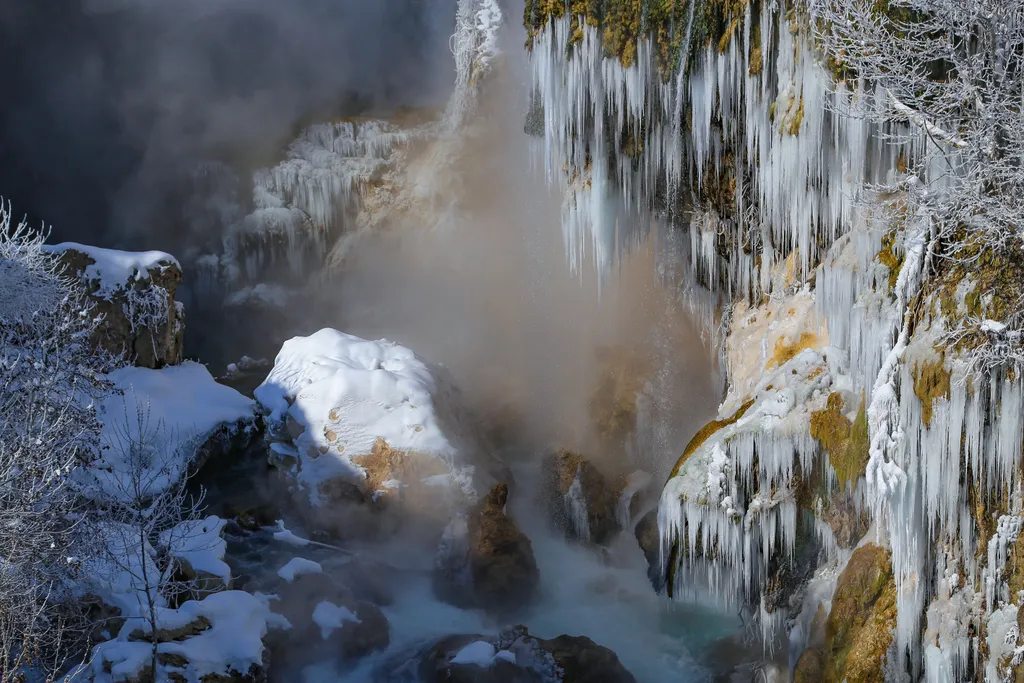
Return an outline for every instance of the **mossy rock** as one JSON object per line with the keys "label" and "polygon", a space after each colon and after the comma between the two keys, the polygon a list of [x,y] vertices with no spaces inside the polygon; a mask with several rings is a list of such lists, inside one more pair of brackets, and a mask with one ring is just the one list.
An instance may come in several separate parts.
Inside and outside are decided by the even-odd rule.
{"label": "mossy rock", "polygon": [[793,672],[793,683],[821,683],[824,677],[825,665],[825,657],[823,651],[817,648],[809,648],[803,652],[798,660]]}
{"label": "mossy rock", "polygon": [[876,545],[868,544],[856,549],[838,581],[826,627],[824,683],[864,683],[884,680],[883,672],[885,655],[892,641],[896,618],[896,590],[888,551]]}
{"label": "mossy rock", "polygon": [[930,426],[933,414],[934,402],[941,398],[950,398],[951,376],[949,371],[945,369],[941,356],[937,361],[918,363],[913,369],[913,386],[915,394],[921,402],[922,420],[925,427]]}
{"label": "mossy rock", "polygon": [[852,423],[843,413],[844,401],[841,394],[837,392],[830,395],[825,409],[812,413],[810,421],[810,435],[817,440],[829,457],[829,461],[836,473],[840,486],[851,485],[855,490],[857,481],[864,473],[869,457],[869,440],[865,401],[863,396],[856,417]]}
{"label": "mossy rock", "polygon": [[[652,40],[658,69],[663,80],[668,81],[679,67],[690,19],[692,2],[699,3],[692,7],[693,18],[690,34],[690,51],[693,56],[708,45],[715,45],[720,52],[726,51],[734,37],[742,34],[745,9],[751,0],[527,0],[524,11],[524,26],[527,31],[526,47],[531,50],[537,34],[545,29],[551,21],[568,15],[572,17],[570,36],[566,49],[571,51],[583,38],[582,21],[599,29],[606,57],[616,58],[627,68],[636,63],[638,39]],[[759,17],[759,11],[751,11],[752,17]]]}
{"label": "mossy rock", "polygon": [[700,429],[691,439],[669,475],[669,479],[675,477],[689,458],[707,439],[720,430],[738,421],[753,404],[755,400],[751,399],[746,402],[731,416],[722,420],[713,420]]}

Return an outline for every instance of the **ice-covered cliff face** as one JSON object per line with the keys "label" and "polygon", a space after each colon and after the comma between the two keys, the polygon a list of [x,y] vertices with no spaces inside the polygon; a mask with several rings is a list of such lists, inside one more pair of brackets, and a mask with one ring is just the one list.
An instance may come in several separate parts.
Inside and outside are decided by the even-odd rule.
{"label": "ice-covered cliff face", "polygon": [[[570,2],[529,0],[524,18],[534,67],[535,111],[527,129],[542,136],[548,174],[564,192],[563,230],[571,264],[591,251],[599,268],[609,269],[636,237],[636,213],[655,213],[689,234],[693,272],[732,312],[724,351],[730,386],[717,418],[694,436],[664,488],[659,514],[663,566],[673,593],[696,582],[752,612],[767,644],[788,641],[791,663],[803,680],[1003,679],[1024,660],[1016,614],[1021,599],[1020,476],[1023,418],[1021,369],[1003,350],[1014,343],[1008,321],[1023,282],[1019,247],[996,251],[978,242],[953,259],[933,236],[927,214],[904,188],[925,181],[933,189],[939,177],[913,163],[931,142],[899,121],[875,126],[847,114],[870,85],[836,82],[813,45],[808,8],[804,2]],[[886,552],[858,551],[844,572],[853,547],[878,542]],[[871,594],[850,617],[850,594]],[[878,592],[857,583],[871,575]]]}
{"label": "ice-covered cliff face", "polygon": [[228,305],[258,301],[273,307],[286,301],[288,287],[301,287],[328,261],[341,259],[351,236],[378,223],[377,210],[401,191],[397,176],[404,174],[409,146],[415,143],[436,141],[457,131],[476,107],[477,93],[499,55],[497,37],[503,18],[496,0],[459,0],[450,44],[456,62],[455,88],[445,110],[438,115],[430,110],[399,110],[385,118],[352,117],[309,125],[285,150],[278,164],[254,172],[249,192],[242,191],[245,182],[221,164],[204,164],[196,170],[194,200],[205,213],[215,213],[219,222],[227,226],[222,243],[214,253],[189,255],[202,280],[198,290],[226,290]]}

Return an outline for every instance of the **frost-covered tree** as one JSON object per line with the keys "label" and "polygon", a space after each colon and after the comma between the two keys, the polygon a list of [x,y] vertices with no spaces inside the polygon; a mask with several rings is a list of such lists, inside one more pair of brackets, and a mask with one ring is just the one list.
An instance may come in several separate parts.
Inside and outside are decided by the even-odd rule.
{"label": "frost-covered tree", "polygon": [[100,581],[116,586],[129,607],[126,615],[144,623],[139,638],[150,643],[149,671],[159,673],[158,648],[171,610],[186,601],[203,597],[204,593],[224,586],[217,577],[200,575],[195,568],[183,564],[187,557],[210,556],[218,563],[224,546],[219,532],[223,523],[218,518],[202,519],[203,490],[192,492],[188,484],[192,461],[199,445],[196,438],[184,438],[172,433],[161,420],[154,420],[148,405],[132,399],[133,412],[126,405],[124,417],[113,423],[110,447],[119,466],[106,487],[109,502],[97,518],[97,537],[103,539],[103,554],[100,558]]}
{"label": "frost-covered tree", "polygon": [[[913,152],[903,159],[910,182],[901,187],[909,203],[903,212],[904,223],[920,225],[919,217],[926,216],[925,236],[935,245],[928,251],[938,259],[972,265],[993,251],[1020,254],[1024,245],[1024,2],[1007,0],[812,0],[816,31],[836,78],[863,86],[852,113],[881,121],[906,121]],[[1010,347],[1020,344],[1020,305],[997,327],[967,316],[953,335],[978,335],[976,360],[983,365],[1022,357]]]}
{"label": "frost-covered tree", "polygon": [[45,680],[60,673],[75,644],[75,607],[69,592],[77,570],[83,517],[80,500],[69,484],[72,470],[89,459],[99,444],[100,428],[95,403],[110,388],[102,375],[117,365],[119,359],[93,349],[88,341],[97,323],[76,281],[64,275],[58,258],[42,249],[45,234],[29,229],[24,221],[12,226],[10,206],[0,203],[0,681],[15,681],[30,673]]}

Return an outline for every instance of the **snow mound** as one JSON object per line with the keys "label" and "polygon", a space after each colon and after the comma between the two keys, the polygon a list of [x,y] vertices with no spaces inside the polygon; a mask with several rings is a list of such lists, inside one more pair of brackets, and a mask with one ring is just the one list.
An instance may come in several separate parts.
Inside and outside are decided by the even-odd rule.
{"label": "snow mound", "polygon": [[[308,490],[312,504],[322,504],[320,485],[336,478],[366,487],[370,475],[360,460],[374,453],[381,441],[404,458],[414,454],[436,462],[454,486],[470,497],[477,497],[474,485],[475,468],[462,457],[464,453],[488,453],[460,410],[457,393],[447,382],[441,381],[411,350],[386,340],[369,341],[331,329],[323,329],[308,337],[297,337],[285,342],[266,381],[254,391],[257,400],[267,413],[273,449],[278,455],[297,459],[296,480]],[[413,482],[387,477],[370,487],[395,490]]]}
{"label": "snow mound", "polygon": [[314,622],[321,630],[322,638],[326,640],[334,630],[342,628],[346,622],[361,623],[357,616],[349,609],[345,607],[336,605],[328,601],[324,601],[317,604],[313,612],[312,618]]}
{"label": "snow mound", "polygon": [[103,297],[108,297],[131,281],[151,279],[150,272],[156,270],[161,271],[170,266],[176,266],[180,271],[180,264],[171,254],[158,251],[132,252],[107,249],[71,242],[66,242],[55,245],[44,245],[44,250],[57,254],[72,250],[84,254],[94,261],[85,271],[85,277],[100,284],[96,295]]}
{"label": "snow mound", "polygon": [[160,535],[160,544],[167,548],[170,556],[188,565],[195,574],[212,576],[221,579],[226,587],[231,583],[231,569],[224,561],[227,544],[221,535],[227,521],[216,516],[212,516],[201,520],[187,520]]}
{"label": "snow mound", "polygon": [[233,389],[216,382],[204,365],[193,362],[157,369],[127,367],[111,372],[108,377],[119,391],[107,398],[97,409],[103,426],[99,458],[76,474],[76,479],[86,493],[97,499],[117,500],[126,498],[132,491],[132,480],[136,472],[148,496],[160,493],[179,480],[199,449],[217,429],[254,420],[254,402]]}
{"label": "snow mound", "polygon": [[290,583],[294,581],[296,577],[306,574],[322,573],[322,567],[319,563],[300,557],[296,557],[292,559],[277,572],[281,578]]}

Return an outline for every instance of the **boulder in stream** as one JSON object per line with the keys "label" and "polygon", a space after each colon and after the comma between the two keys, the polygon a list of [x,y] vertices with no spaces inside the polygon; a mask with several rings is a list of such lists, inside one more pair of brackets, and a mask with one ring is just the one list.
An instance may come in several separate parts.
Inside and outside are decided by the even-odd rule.
{"label": "boulder in stream", "polygon": [[271,646],[274,652],[274,664],[289,668],[323,658],[328,653],[333,654],[341,664],[347,664],[388,647],[390,640],[390,626],[387,619],[377,606],[370,602],[359,600],[350,589],[334,579],[330,574],[318,572],[296,574],[291,581],[285,580],[275,591],[279,599],[273,603],[272,609],[287,619],[291,626],[289,630],[275,633]]}
{"label": "boulder in stream", "polygon": [[466,515],[453,521],[446,530],[435,562],[434,581],[435,591],[441,599],[462,607],[477,607],[500,616],[512,614],[535,598],[539,584],[539,573],[530,540],[505,513],[508,491],[506,484],[499,484]]}
{"label": "boulder in stream", "polygon": [[549,517],[569,538],[601,544],[609,541],[621,528],[619,520],[619,493],[616,487],[590,462],[583,455],[562,449],[546,457],[542,466],[544,475],[543,494],[546,498]]}

